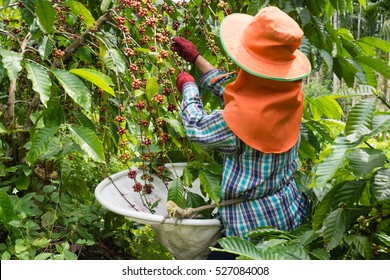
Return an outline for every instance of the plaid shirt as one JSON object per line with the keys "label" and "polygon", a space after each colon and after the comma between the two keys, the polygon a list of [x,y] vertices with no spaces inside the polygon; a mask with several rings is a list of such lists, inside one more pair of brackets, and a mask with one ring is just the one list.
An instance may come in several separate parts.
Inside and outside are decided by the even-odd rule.
{"label": "plaid shirt", "polygon": [[[297,167],[299,140],[287,153],[277,154],[265,154],[248,146],[237,137],[229,128],[222,116],[222,110],[215,110],[210,114],[205,113],[200,99],[198,86],[194,83],[186,83],[183,87],[182,112],[182,120],[189,139],[207,148],[212,148],[220,152],[223,157],[223,172],[221,192],[221,200],[225,200],[245,196],[248,200],[241,203],[220,207],[219,212],[224,228],[224,233],[228,236],[232,235],[246,238],[247,232],[261,226],[271,226],[284,230],[291,230],[298,226],[306,214],[307,201],[298,190],[294,182],[291,178]],[[211,80],[226,72],[216,69],[203,74],[199,83],[201,89],[209,89],[223,101],[224,82],[232,76],[227,74],[223,78]]]}

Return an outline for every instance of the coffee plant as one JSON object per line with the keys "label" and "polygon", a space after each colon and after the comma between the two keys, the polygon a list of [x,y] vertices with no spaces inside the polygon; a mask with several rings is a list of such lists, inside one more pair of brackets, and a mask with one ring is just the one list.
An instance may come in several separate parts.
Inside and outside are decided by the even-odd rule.
{"label": "coffee plant", "polygon": [[[216,67],[234,72],[235,66],[223,52],[219,38],[219,25],[226,15],[237,12],[255,15],[259,9],[268,5],[276,5],[298,21],[305,33],[301,48],[311,61],[313,74],[308,80],[302,129],[300,153],[301,165],[295,179],[312,202],[312,213],[301,227],[288,233],[269,228],[261,228],[249,234],[250,239],[227,238],[220,241],[224,250],[237,252],[242,258],[351,259],[389,258],[390,243],[390,185],[388,130],[390,126],[389,97],[386,91],[390,76],[388,32],[384,27],[388,24],[390,7],[387,1],[351,0],[250,0],[228,1],[195,0],[183,1],[141,0],[92,1],[54,0],[0,0],[0,253],[3,259],[74,259],[83,257],[83,250],[109,242],[116,246],[110,257],[154,258],[159,255],[170,258],[161,246],[152,256],[141,252],[142,244],[157,242],[148,229],[102,209],[93,196],[93,188],[104,178],[123,169],[128,169],[129,187],[141,196],[146,207],[153,213],[155,205],[147,199],[153,188],[153,177],[158,175],[169,187],[168,198],[183,207],[193,207],[219,201],[221,159],[219,155],[187,140],[180,119],[180,96],[175,85],[176,74],[184,70],[199,78],[197,70],[170,50],[173,36],[182,36],[194,42],[201,54]],[[208,91],[202,88],[202,100],[207,113],[220,107],[219,101]],[[173,176],[167,167],[176,162],[188,162],[182,176],[171,182]],[[199,177],[206,200],[191,192],[191,184]],[[338,81],[339,89],[328,87],[309,87],[316,81]],[[142,180],[136,180],[135,173],[142,171]],[[355,16],[360,9],[364,10],[356,21]]]}

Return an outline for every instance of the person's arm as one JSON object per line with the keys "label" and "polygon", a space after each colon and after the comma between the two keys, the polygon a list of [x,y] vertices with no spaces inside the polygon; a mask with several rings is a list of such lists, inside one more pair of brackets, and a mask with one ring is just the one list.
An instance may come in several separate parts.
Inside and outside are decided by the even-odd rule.
{"label": "person's arm", "polygon": [[208,62],[204,57],[199,54],[195,60],[194,65],[195,63],[195,65],[201,73],[202,74],[203,74],[210,70],[216,69],[213,65]]}

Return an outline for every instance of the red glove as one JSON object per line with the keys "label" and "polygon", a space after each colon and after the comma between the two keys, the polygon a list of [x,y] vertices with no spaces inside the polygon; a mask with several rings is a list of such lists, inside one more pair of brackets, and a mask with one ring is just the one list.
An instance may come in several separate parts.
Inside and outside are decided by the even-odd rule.
{"label": "red glove", "polygon": [[183,87],[186,83],[192,82],[196,82],[195,81],[194,77],[189,74],[186,72],[182,72],[178,74],[176,80],[176,85],[179,92],[182,93]]}
{"label": "red glove", "polygon": [[177,37],[173,38],[174,42],[171,47],[171,50],[176,52],[183,58],[188,62],[193,63],[195,62],[195,60],[199,54],[194,44],[188,40],[181,37]]}

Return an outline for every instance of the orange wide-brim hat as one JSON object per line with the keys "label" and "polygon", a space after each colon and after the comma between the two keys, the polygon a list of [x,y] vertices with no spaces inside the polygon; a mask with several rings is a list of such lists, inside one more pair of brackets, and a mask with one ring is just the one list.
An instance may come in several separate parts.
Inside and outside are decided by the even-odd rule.
{"label": "orange wide-brim hat", "polygon": [[222,22],[221,31],[221,39],[223,46],[228,54],[239,67],[236,79],[225,87],[223,96],[225,105],[222,112],[222,116],[231,130],[244,142],[251,147],[264,153],[284,153],[291,149],[298,141],[304,101],[302,89],[302,79],[310,74],[311,67],[307,58],[298,48],[304,33],[297,23],[285,13],[276,7],[268,7],[259,11],[255,17],[243,14],[231,14]]}
{"label": "orange wide-brim hat", "polygon": [[220,30],[220,34],[222,45],[226,52],[230,57],[240,68],[253,75],[264,78],[285,81],[293,81],[302,79],[310,74],[311,70],[311,66],[309,61],[305,55],[298,49],[303,36],[303,32],[297,23],[288,15],[276,7],[267,7],[259,11],[256,16],[238,13],[229,15],[223,20]]}

